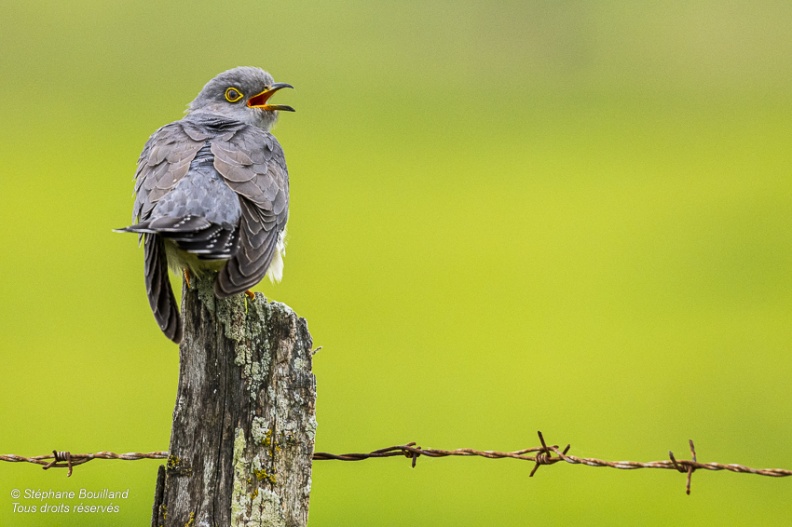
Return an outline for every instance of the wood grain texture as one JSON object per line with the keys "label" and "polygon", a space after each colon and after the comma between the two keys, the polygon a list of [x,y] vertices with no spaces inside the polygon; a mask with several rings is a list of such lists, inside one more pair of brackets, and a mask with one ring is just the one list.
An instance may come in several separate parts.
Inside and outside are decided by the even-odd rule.
{"label": "wood grain texture", "polygon": [[311,465],[316,425],[315,414],[315,379],[311,371],[312,341],[305,321],[284,304],[267,302],[259,292],[251,302],[242,294],[218,300],[213,293],[213,276],[193,279],[191,288],[184,287],[183,301],[184,339],[180,346],[180,377],[168,460],[160,502],[155,504],[153,526],[306,526],[311,482]]}

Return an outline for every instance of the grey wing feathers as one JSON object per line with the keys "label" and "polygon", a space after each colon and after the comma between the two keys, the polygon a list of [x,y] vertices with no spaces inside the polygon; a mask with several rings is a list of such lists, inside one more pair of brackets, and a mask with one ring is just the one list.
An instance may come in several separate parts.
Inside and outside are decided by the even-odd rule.
{"label": "grey wing feathers", "polygon": [[220,272],[215,285],[215,295],[222,297],[242,292],[259,282],[266,274],[274,255],[280,234],[284,230],[288,216],[288,175],[282,149],[271,134],[255,128],[246,126],[230,136],[219,138],[211,143],[211,149],[214,156],[214,166],[240,198],[242,212],[239,224],[239,239],[237,252]]}
{"label": "grey wing feathers", "polygon": [[133,215],[136,224],[121,230],[138,233],[145,238],[146,286],[152,311],[164,333],[177,343],[181,338],[182,328],[167,273],[165,240],[175,243],[179,248],[206,260],[228,260],[215,281],[215,295],[223,297],[243,292],[258,283],[267,273],[288,218],[288,174],[282,150],[272,134],[246,124],[214,117],[193,120],[187,119],[166,125],[152,135],[141,154],[136,175],[136,198]]}
{"label": "grey wing feathers", "polygon": [[243,214],[241,219],[239,248],[235,255],[220,272],[215,283],[215,294],[220,297],[228,296],[242,292],[257,284],[265,276],[274,255],[279,234],[265,229],[266,222],[260,211],[251,203],[243,200],[242,205]]}
{"label": "grey wing feathers", "polygon": [[144,148],[138,161],[135,186],[136,198],[133,210],[133,220],[142,222],[122,230],[139,233],[144,239],[145,282],[148,300],[156,321],[165,335],[174,342],[179,343],[183,334],[182,324],[175,299],[168,276],[167,262],[163,237],[158,234],[160,227],[167,231],[167,226],[158,224],[156,218],[152,219],[152,213],[157,203],[185,177],[193,160],[208,136],[204,137],[177,122],[162,127],[150,137]]}
{"label": "grey wing feathers", "polygon": [[241,213],[239,199],[235,192],[224,182],[212,163],[213,159],[210,148],[207,144],[201,148],[190,162],[187,176],[177,181],[173,188],[153,203],[148,215],[143,217],[143,221],[125,230],[135,232],[142,232],[160,235],[172,241],[181,249],[206,260],[230,258],[236,250],[237,234],[237,227]]}
{"label": "grey wing feathers", "polygon": [[173,188],[188,172],[190,165],[198,152],[204,145],[207,137],[197,135],[196,131],[182,125],[182,121],[163,126],[150,137],[139,158],[135,184],[136,199],[133,211],[133,221],[141,221],[148,218],[156,203]]}

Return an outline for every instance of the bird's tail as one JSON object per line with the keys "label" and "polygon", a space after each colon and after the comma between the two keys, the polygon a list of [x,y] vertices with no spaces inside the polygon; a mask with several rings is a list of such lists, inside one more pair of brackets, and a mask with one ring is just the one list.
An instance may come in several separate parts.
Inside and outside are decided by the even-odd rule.
{"label": "bird's tail", "polygon": [[154,234],[146,234],[144,244],[145,280],[148,299],[154,316],[162,331],[169,339],[178,344],[182,340],[183,332],[182,323],[168,275],[167,260],[165,253],[164,241],[161,236]]}

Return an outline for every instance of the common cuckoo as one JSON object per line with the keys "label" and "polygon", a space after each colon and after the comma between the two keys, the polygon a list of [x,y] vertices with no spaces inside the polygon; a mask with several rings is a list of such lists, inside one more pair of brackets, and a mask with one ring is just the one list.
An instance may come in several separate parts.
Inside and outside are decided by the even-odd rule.
{"label": "common cuckoo", "polygon": [[282,148],[270,131],[280,111],[295,111],[289,106],[268,103],[271,95],[290,84],[276,83],[268,72],[252,67],[239,67],[224,72],[209,81],[189,106],[184,118],[160,128],[149,138],[139,158],[136,175],[133,225],[119,230],[138,233],[143,239],[146,289],[152,311],[163,333],[177,344],[181,341],[183,331],[177,304],[168,277],[168,265],[176,271],[200,275],[208,271],[215,273],[214,292],[218,298],[245,292],[266,276],[277,282],[282,277],[289,195],[288,175]]}

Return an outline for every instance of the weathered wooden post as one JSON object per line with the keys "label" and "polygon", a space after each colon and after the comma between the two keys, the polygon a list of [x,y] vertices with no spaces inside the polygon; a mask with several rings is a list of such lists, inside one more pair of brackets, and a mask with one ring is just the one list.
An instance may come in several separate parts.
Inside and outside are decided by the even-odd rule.
{"label": "weathered wooden post", "polygon": [[305,526],[307,522],[315,428],[315,379],[311,371],[312,341],[305,321],[284,304],[267,302],[260,293],[252,301],[241,295],[226,299],[214,298],[211,279],[194,279],[190,288],[184,287],[182,316],[185,324],[184,338],[180,346],[180,373],[167,466],[159,468],[152,526],[176,527],[277,526]]}

